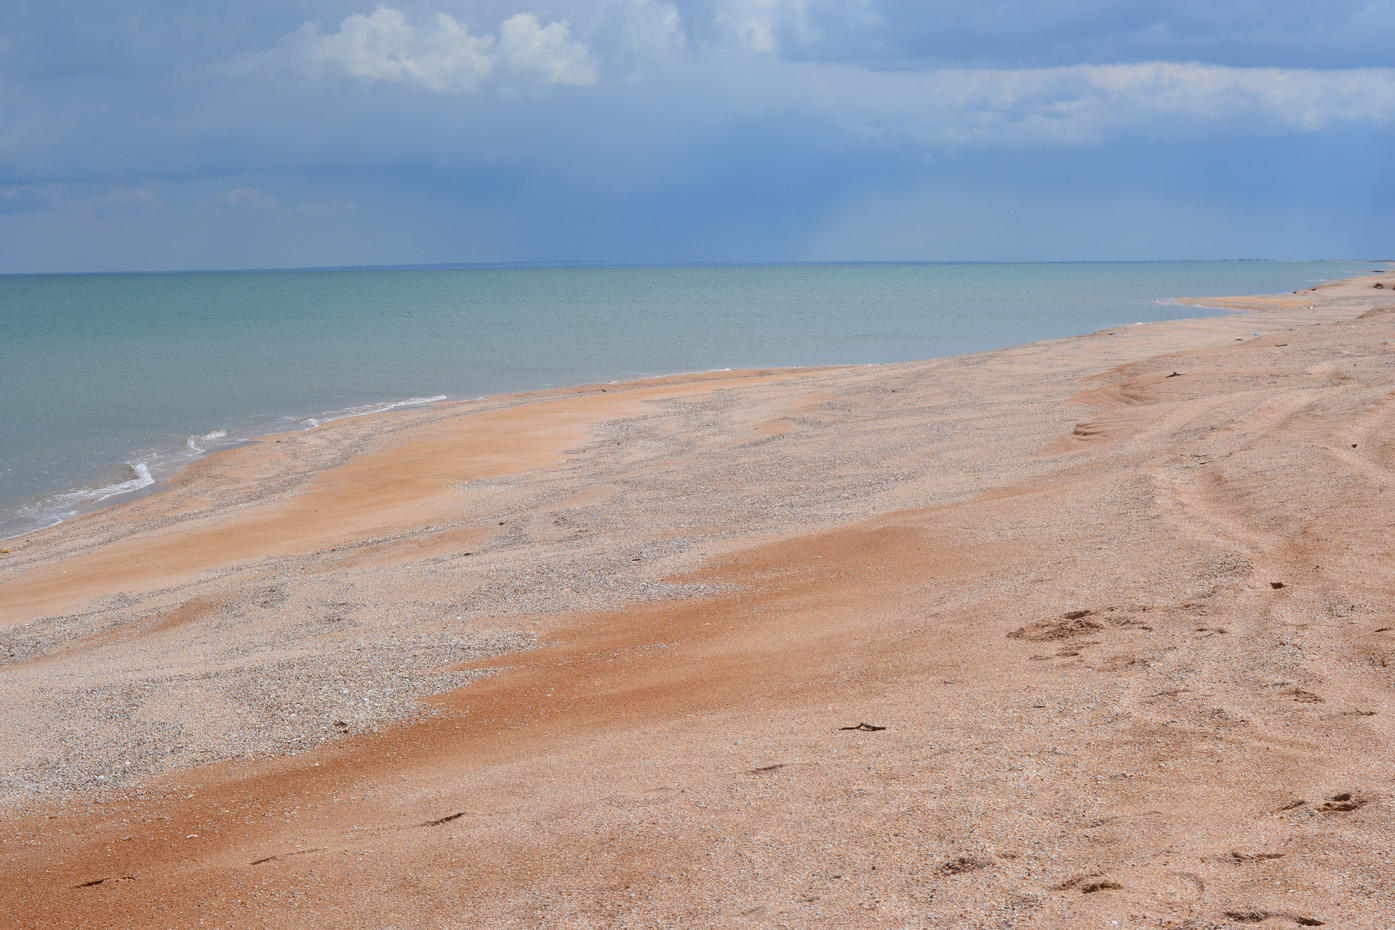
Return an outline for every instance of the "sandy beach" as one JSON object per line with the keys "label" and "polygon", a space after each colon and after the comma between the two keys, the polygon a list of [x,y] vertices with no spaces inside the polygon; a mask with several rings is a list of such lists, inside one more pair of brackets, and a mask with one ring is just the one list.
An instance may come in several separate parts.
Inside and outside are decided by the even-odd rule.
{"label": "sandy beach", "polygon": [[1121,328],[982,354],[884,366],[728,372],[497,397],[339,421],[210,456],[150,495],[8,543],[0,568],[0,856],[0,925],[28,928],[655,928],[659,927],[1016,928],[1395,927],[1395,624],[1390,495],[1395,491],[1395,272],[1277,296],[1207,300],[1240,313]]}

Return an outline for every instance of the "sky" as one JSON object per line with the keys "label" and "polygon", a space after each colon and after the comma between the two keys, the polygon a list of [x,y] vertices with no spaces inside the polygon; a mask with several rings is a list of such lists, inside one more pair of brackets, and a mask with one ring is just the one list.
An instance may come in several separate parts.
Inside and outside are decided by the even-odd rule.
{"label": "sky", "polygon": [[607,263],[1395,258],[1395,0],[523,0],[9,0],[0,7],[0,273],[478,263]]}

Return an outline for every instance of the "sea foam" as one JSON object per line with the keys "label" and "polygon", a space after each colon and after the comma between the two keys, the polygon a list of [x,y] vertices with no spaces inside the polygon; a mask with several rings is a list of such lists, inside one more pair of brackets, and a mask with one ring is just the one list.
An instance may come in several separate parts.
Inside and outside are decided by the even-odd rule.
{"label": "sea foam", "polygon": [[146,461],[135,461],[124,464],[124,473],[120,479],[113,482],[72,489],[55,494],[50,500],[53,504],[79,507],[83,505],[100,502],[115,496],[134,492],[150,486],[156,482]]}
{"label": "sea foam", "polygon": [[317,419],[306,418],[308,422],[312,427],[321,423],[384,412],[395,409],[431,404],[447,400],[447,395],[436,395],[428,397],[414,397],[402,400],[358,405],[323,415]]}
{"label": "sea foam", "polygon": [[186,447],[192,451],[198,453],[203,453],[207,451],[200,443],[205,444],[221,439],[225,438],[229,435],[226,430],[218,429],[197,436],[189,437],[186,441]]}

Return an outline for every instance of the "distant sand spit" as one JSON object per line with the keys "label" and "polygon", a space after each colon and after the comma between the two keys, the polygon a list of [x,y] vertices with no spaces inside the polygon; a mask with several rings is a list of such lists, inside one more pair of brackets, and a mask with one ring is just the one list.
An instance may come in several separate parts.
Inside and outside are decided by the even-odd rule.
{"label": "distant sand spit", "polygon": [[1205,301],[1244,313],[1130,327],[977,355],[884,366],[714,373],[450,403],[340,421],[209,456],[152,495],[13,541],[0,563],[0,847],[0,927],[128,927],[1389,927],[1395,924],[1395,568],[1390,545],[1395,469],[1395,273],[1273,297]]}

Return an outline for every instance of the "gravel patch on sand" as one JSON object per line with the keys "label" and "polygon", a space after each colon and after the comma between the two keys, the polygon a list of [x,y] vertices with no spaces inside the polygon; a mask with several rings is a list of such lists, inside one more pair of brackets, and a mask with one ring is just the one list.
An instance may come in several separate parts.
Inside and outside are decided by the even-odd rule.
{"label": "gravel patch on sand", "polygon": [[[327,544],[289,555],[258,555],[256,548],[172,585],[107,593],[84,608],[0,629],[0,714],[24,721],[25,736],[1,749],[0,805],[125,782],[189,764],[299,750],[346,732],[398,722],[417,712],[416,698],[465,684],[472,674],[451,670],[460,661],[526,647],[561,616],[617,611],[642,603],[730,594],[733,587],[683,577],[737,546],[855,522],[899,509],[943,505],[1059,469],[1041,450],[1090,412],[1087,404],[1061,405],[1061,385],[1099,369],[1099,358],[1083,357],[1046,377],[1035,374],[1048,347],[863,369],[812,370],[741,389],[713,385],[700,392],[646,401],[636,413],[595,423],[587,440],[560,451],[546,468],[450,483],[454,497],[422,524],[385,532],[347,529]],[[219,526],[259,508],[295,507],[316,476],[487,413],[555,401],[531,396],[410,410],[288,435],[212,458],[159,493],[29,537],[0,568],[0,583],[25,569],[121,548],[124,540]]]}

